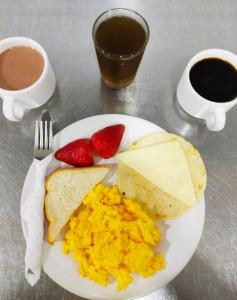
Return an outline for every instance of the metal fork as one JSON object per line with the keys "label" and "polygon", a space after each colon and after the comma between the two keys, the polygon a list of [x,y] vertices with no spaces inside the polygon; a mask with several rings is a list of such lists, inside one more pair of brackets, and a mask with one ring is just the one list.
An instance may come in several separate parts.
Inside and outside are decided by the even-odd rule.
{"label": "metal fork", "polygon": [[35,131],[34,154],[34,158],[41,160],[50,154],[53,150],[53,138],[52,125],[52,121],[50,115],[48,111],[44,111],[42,114],[41,120],[40,121],[36,120]]}
{"label": "metal fork", "polygon": [[25,276],[29,283],[33,286],[39,279],[41,271],[41,259],[44,231],[44,206],[45,184],[45,180],[47,172],[47,169],[51,161],[53,156],[48,154],[53,153],[53,142],[52,121],[48,111],[43,111],[40,121],[36,121],[35,132],[34,155],[34,159],[31,168],[32,180],[31,192],[25,200],[21,207],[21,214],[23,231],[26,242],[25,265]]}

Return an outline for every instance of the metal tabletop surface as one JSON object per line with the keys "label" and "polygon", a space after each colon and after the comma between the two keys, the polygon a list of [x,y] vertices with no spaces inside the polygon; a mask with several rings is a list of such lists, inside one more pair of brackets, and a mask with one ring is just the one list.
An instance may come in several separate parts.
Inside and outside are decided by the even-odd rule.
{"label": "metal tabletop surface", "polygon": [[[142,300],[170,299],[193,300],[209,299],[214,300],[237,299],[237,148],[237,106],[228,112],[226,127],[222,132],[209,132],[201,122],[193,119],[180,110],[175,97],[176,86],[188,60],[196,53],[206,48],[224,48],[237,54],[237,0],[231,0],[178,0],[143,0],[106,0],[100,1],[84,0],[23,0],[0,1],[0,39],[10,36],[28,36],[38,41],[46,48],[57,78],[57,88],[51,100],[44,106],[52,113],[57,131],[82,118],[103,113],[121,113],[135,115],[154,122],[168,131],[180,134],[196,145],[204,158],[208,174],[208,184],[206,192],[206,215],[204,231],[198,248],[191,261],[179,276],[166,287]],[[24,258],[25,244],[22,232],[19,212],[21,191],[25,176],[32,160],[34,120],[40,116],[42,107],[27,113],[23,121],[18,123],[7,121],[0,113],[0,273],[0,300],[57,299],[80,299],[57,285],[43,273],[37,285],[33,288],[28,285],[24,277]],[[101,83],[96,57],[91,36],[92,23],[100,13],[113,7],[127,7],[140,12],[148,21],[151,31],[150,40],[134,83],[126,89],[117,91],[106,87]]]}

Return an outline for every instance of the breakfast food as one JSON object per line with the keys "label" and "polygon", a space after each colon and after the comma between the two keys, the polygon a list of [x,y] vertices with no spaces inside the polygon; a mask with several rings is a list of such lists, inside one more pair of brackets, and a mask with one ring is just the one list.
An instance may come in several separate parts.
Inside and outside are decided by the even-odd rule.
{"label": "breakfast food", "polygon": [[107,286],[111,275],[118,283],[117,290],[125,289],[132,281],[131,273],[138,273],[143,277],[147,277],[164,268],[166,264],[163,256],[160,252],[155,252],[154,248],[159,243],[161,238],[160,231],[146,212],[142,210],[140,204],[120,194],[116,186],[108,187],[100,183],[91,190],[84,199],[82,204],[76,213],[71,216],[68,230],[65,234],[65,239],[63,242],[63,253],[71,252],[75,261],[79,264],[79,271],[82,276],[90,279],[102,285]]}
{"label": "breakfast food", "polygon": [[[161,232],[154,222],[154,215],[163,220],[172,219],[180,216],[196,205],[202,198],[206,184],[206,170],[200,154],[188,141],[176,135],[163,132],[158,132],[149,135],[131,144],[126,151],[117,154],[118,162],[116,172],[116,186],[109,187],[100,182],[108,172],[109,168],[103,167],[68,168],[57,170],[50,175],[46,182],[45,212],[49,221],[48,234],[48,242],[53,243],[59,235],[63,228],[68,222],[62,244],[64,254],[70,253],[77,264],[81,275],[106,287],[112,281],[117,281],[117,290],[126,289],[136,276],[148,277],[165,268],[166,262],[163,255],[157,248],[161,241]],[[117,152],[123,136],[125,127],[120,123],[95,132],[90,139],[79,139],[67,145],[56,153],[56,158],[71,164],[85,166],[93,163],[93,151],[102,158],[110,158]]]}
{"label": "breakfast food", "polygon": [[125,127],[125,126],[121,124],[119,124],[115,125],[109,126],[105,128],[94,133],[91,138],[92,144],[95,151],[98,156],[102,158],[109,158],[114,156],[117,151],[119,147],[124,133]]}
{"label": "breakfast food", "polygon": [[106,127],[96,132],[92,135],[91,139],[87,138],[78,139],[71,142],[60,149],[55,153],[55,158],[58,160],[74,166],[80,166],[82,167],[91,166],[94,164],[93,151],[101,158],[110,158],[114,156],[117,151],[119,147],[125,130],[125,126],[121,124],[118,124]]}
{"label": "breakfast food", "polygon": [[49,176],[46,181],[45,212],[47,218],[49,222],[48,229],[48,242],[53,244],[56,239],[74,211],[79,207],[83,199],[90,190],[104,178],[109,171],[109,167],[100,166],[95,167],[79,168],[64,168],[58,169],[51,174]]}
{"label": "breakfast food", "polygon": [[94,161],[93,156],[93,150],[92,145],[90,139],[89,139],[83,138],[85,139],[78,139],[66,145],[60,149],[55,153],[55,158],[68,164],[75,166],[89,166],[93,165]]}
{"label": "breakfast food", "polygon": [[206,173],[204,164],[198,152],[190,143],[175,135],[166,133],[154,133],[132,144],[129,148],[129,150],[118,155],[119,162],[116,174],[116,181],[120,191],[125,193],[129,197],[138,199],[143,203],[154,213],[161,219],[170,219],[178,217],[198,203],[203,194],[206,183]]}
{"label": "breakfast food", "polygon": [[198,150],[189,142],[180,136],[173,134],[165,132],[157,132],[148,135],[141,139],[136,141],[131,145],[129,146],[129,150],[133,150],[139,148],[156,144],[164,143],[174,141],[178,141],[183,151],[188,164],[189,169],[193,184],[195,193],[198,200],[200,200],[203,196],[207,181],[207,178],[205,165]]}

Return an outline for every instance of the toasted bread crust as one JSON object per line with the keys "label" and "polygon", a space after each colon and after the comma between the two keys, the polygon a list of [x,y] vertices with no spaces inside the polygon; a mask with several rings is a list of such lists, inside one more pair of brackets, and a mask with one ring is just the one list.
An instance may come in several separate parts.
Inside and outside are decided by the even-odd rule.
{"label": "toasted bread crust", "polygon": [[51,172],[48,176],[45,182],[45,184],[46,192],[50,191],[49,190],[48,186],[49,182],[52,178],[52,177],[57,175],[58,173],[68,171],[79,171],[96,169],[100,169],[104,168],[108,170],[108,172],[110,168],[106,166],[102,165],[96,165],[98,166],[84,167],[67,167],[59,168]]}

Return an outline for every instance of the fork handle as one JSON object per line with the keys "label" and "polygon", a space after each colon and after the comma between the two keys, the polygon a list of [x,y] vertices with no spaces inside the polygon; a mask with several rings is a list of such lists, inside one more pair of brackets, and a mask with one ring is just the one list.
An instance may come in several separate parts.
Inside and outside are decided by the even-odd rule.
{"label": "fork handle", "polygon": [[35,178],[31,178],[35,185],[32,188],[32,192],[22,205],[21,210],[21,214],[23,231],[26,242],[25,265],[25,276],[28,282],[33,286],[38,280],[40,276],[41,268],[41,261],[43,241],[44,231],[44,206],[45,184],[45,179],[47,171],[47,168],[53,156],[49,155],[44,159],[40,161],[34,158],[33,164],[35,171]]}

